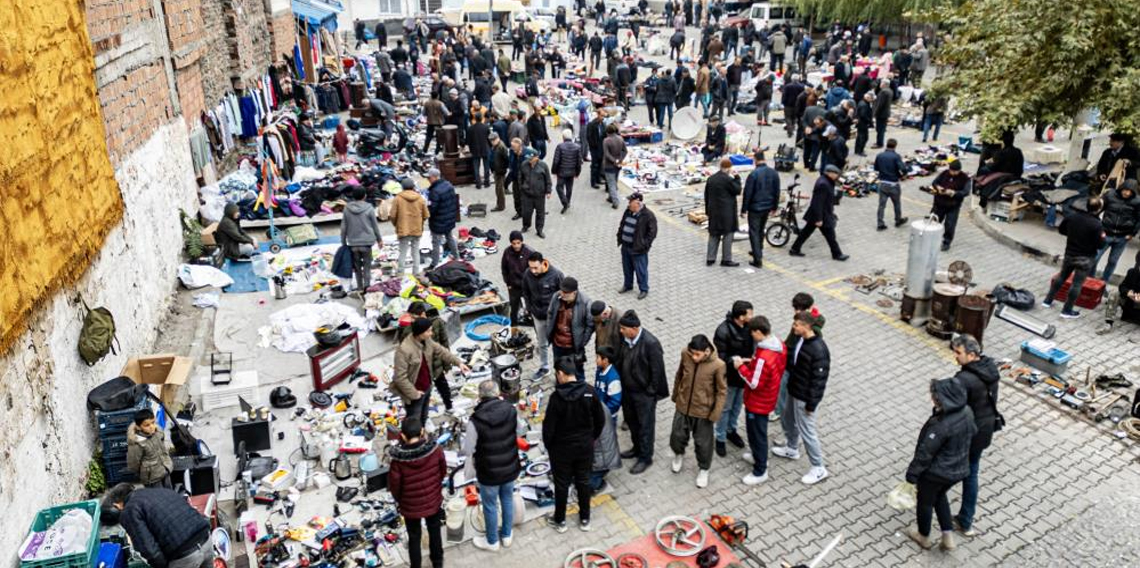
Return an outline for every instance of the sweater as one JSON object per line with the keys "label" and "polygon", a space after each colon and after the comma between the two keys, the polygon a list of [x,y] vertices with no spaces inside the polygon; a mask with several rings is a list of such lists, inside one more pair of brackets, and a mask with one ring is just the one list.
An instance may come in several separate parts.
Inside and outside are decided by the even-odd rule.
{"label": "sweater", "polygon": [[1065,257],[1069,259],[1078,258],[1094,258],[1105,241],[1105,235],[1100,218],[1078,209],[1071,215],[1065,216],[1058,229],[1060,234],[1067,236],[1065,252]]}

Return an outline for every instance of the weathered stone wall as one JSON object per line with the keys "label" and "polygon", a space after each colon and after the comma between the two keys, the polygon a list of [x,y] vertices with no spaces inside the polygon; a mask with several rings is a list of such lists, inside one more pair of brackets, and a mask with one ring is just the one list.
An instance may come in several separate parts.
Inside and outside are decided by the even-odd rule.
{"label": "weathered stone wall", "polygon": [[287,54],[291,57],[296,40],[296,21],[293,13],[289,7],[281,11],[275,12],[270,16],[269,27],[272,40],[271,44],[270,59],[271,63],[281,61],[283,56]]}

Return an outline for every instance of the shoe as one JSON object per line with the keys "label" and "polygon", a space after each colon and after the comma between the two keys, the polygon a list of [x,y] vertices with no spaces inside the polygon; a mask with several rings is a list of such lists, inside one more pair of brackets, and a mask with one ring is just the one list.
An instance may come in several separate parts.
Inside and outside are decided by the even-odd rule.
{"label": "shoe", "polygon": [[706,260],[706,266],[710,266],[714,265],[716,261],[714,260]]}
{"label": "shoe", "polygon": [[637,297],[638,300],[641,300],[647,297],[648,293],[647,291],[640,291]]}
{"label": "shoe", "polygon": [[618,205],[616,202],[612,202],[614,203],[611,203],[611,208],[615,210],[618,209]]}
{"label": "shoe", "polygon": [[941,246],[940,250],[944,252],[950,250],[950,244],[948,243],[943,243]]}
{"label": "shoe", "polygon": [[763,265],[762,261],[756,260],[752,261],[751,260],[748,264],[753,267],[757,268],[761,268],[764,266]]}
{"label": "shoe", "polygon": [[623,451],[619,454],[622,459],[633,459],[636,455],[636,450],[631,449],[629,450]]}
{"label": "shoe", "polygon": [[747,451],[742,454],[743,460],[750,464],[754,464],[755,460],[753,455],[751,451]]}
{"label": "shoe", "polygon": [[769,422],[777,422],[779,421],[781,417],[779,413],[774,412],[769,415]]}
{"label": "shoe", "polygon": [[933,545],[928,536],[924,536],[919,533],[918,529],[913,527],[906,530],[906,535],[919,545],[921,548],[929,550],[933,547]]}
{"label": "shoe", "polygon": [[773,455],[796,461],[800,456],[799,450],[790,450],[785,446],[773,446],[771,450]]}
{"label": "shoe", "polygon": [[674,454],[672,458],[671,465],[671,471],[674,473],[678,473],[682,470],[683,464],[683,455]]}
{"label": "shoe", "polygon": [[849,259],[849,255],[845,254],[841,254],[841,255],[832,257],[833,259],[834,260],[842,262],[847,260]]}
{"label": "shoe", "polygon": [[1052,308],[1053,302],[1049,300],[1046,300],[1041,302],[1040,306],[1045,309],[1050,309]]}
{"label": "shoe", "polygon": [[883,231],[887,230],[888,227],[884,224],[880,224],[877,226],[877,230],[879,231]]}
{"label": "shoe", "polygon": [[1094,332],[1098,335],[1105,335],[1109,333],[1113,330],[1113,323],[1105,323]]}
{"label": "shoe", "polygon": [[793,249],[789,249],[789,255],[795,257],[805,257],[806,255],[800,251],[798,250]]}
{"label": "shoe", "polygon": [[633,289],[631,288],[627,287],[623,287],[617,291],[619,294],[623,294],[631,291]]}
{"label": "shoe", "polygon": [[592,529],[589,519],[583,519],[579,521],[579,530],[583,532],[590,532]]}
{"label": "shoe", "polygon": [[536,236],[537,236],[544,239],[545,237],[544,233],[541,231],[536,231]]}
{"label": "shoe", "polygon": [[726,267],[736,267],[740,266],[740,263],[735,261],[721,261],[720,265]]}
{"label": "shoe", "polygon": [[745,441],[735,432],[729,432],[726,436],[727,441],[731,443],[738,448],[742,448],[746,447]]}
{"label": "shoe", "polygon": [[941,535],[940,544],[940,549],[944,551],[951,551],[956,548],[956,544],[953,535],[953,531],[942,531]]}
{"label": "shoe", "polygon": [[829,476],[829,474],[824,467],[820,466],[821,467],[813,467],[800,479],[804,484],[813,485]]}
{"label": "shoe", "polygon": [[630,470],[630,474],[635,475],[641,474],[646,471],[652,462],[645,460],[638,460]]}
{"label": "shoe", "polygon": [[496,207],[491,209],[491,212],[500,212],[506,209],[504,208],[506,207]]}
{"label": "shoe", "polygon": [[553,517],[547,517],[547,526],[559,533],[563,533],[567,532],[567,526],[565,522],[557,522],[553,520]]}
{"label": "shoe", "polygon": [[511,536],[500,537],[500,543],[503,548],[510,548],[513,542],[513,535]]}
{"label": "shoe", "polygon": [[908,221],[908,217],[902,217],[902,218],[895,221],[895,227],[899,227],[907,223]]}
{"label": "shoe", "polygon": [[561,209],[560,215],[561,214],[563,214],[564,215],[569,208],[569,206],[568,205],[564,205]]}
{"label": "shoe", "polygon": [[593,495],[600,495],[605,493],[610,490],[610,486],[608,482],[604,479],[602,479],[600,484],[598,487],[593,489]]}
{"label": "shoe", "polygon": [[1071,310],[1062,310],[1060,317],[1064,319],[1075,319],[1080,317],[1080,311],[1069,309]]}
{"label": "shoe", "polygon": [[715,450],[716,454],[720,457],[725,457],[727,453],[726,446],[724,441],[715,441]]}
{"label": "shoe", "polygon": [[763,475],[757,476],[751,473],[743,477],[742,482],[746,485],[752,486],[760,484],[768,480],[768,476],[767,471]]}
{"label": "shoe", "polygon": [[964,536],[971,537],[978,535],[976,531],[973,527],[964,528],[958,517],[954,517],[952,520],[953,525],[955,529]]}
{"label": "shoe", "polygon": [[516,214],[510,219],[513,221],[514,221],[518,220],[522,218],[521,215],[517,214]]}
{"label": "shoe", "polygon": [[473,543],[476,548],[492,552],[498,552],[500,549],[500,544],[497,542],[493,544],[489,543],[485,537],[486,536],[474,536]]}
{"label": "shoe", "polygon": [[699,488],[705,488],[708,484],[709,470],[703,469],[698,471],[698,475],[696,481],[696,486]]}
{"label": "shoe", "polygon": [[542,378],[548,374],[549,370],[543,367],[535,371],[533,378],[537,381]]}

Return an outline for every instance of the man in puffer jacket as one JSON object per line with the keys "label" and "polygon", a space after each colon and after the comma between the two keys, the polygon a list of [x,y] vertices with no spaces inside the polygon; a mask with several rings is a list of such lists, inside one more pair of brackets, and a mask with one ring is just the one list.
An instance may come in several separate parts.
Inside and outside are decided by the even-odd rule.
{"label": "man in puffer jacket", "polygon": [[751,473],[742,479],[745,485],[755,485],[767,481],[768,432],[769,414],[774,410],[787,360],[784,344],[772,334],[769,320],[764,315],[751,318],[748,326],[752,340],[757,344],[750,359],[734,358],[733,364],[745,384],[744,403],[746,414],[746,431],[751,452],[744,453],[744,459],[753,465]]}
{"label": "man in puffer jacket", "polygon": [[753,316],[753,307],[751,303],[743,300],[737,300],[716,329],[713,340],[717,353],[726,366],[727,393],[724,411],[715,426],[716,448],[717,455],[723,458],[726,454],[726,440],[738,448],[745,448],[745,443],[736,430],[738,419],[744,404],[744,382],[732,362],[734,358],[746,358],[753,354],[754,344],[749,331],[749,323]]}
{"label": "man in puffer jacket", "polygon": [[961,368],[954,378],[963,386],[967,394],[967,404],[972,412],[977,431],[972,440],[969,453],[969,473],[963,481],[962,502],[959,513],[953,518],[956,526],[965,536],[975,536],[972,527],[978,493],[978,478],[981,455],[989,446],[996,431],[1000,430],[1004,424],[997,407],[1000,374],[996,364],[991,357],[983,355],[981,346],[974,337],[967,333],[953,337],[950,345]]}
{"label": "man in puffer jacket", "polygon": [[574,485],[578,496],[579,514],[579,528],[583,531],[590,531],[590,509],[591,487],[589,482],[594,458],[593,447],[609,419],[608,413],[596,395],[593,386],[576,377],[577,365],[571,357],[560,357],[555,362],[557,384],[548,404],[542,424],[542,440],[550,455],[551,469],[555,487],[555,512],[548,522],[559,533],[567,531],[565,520],[570,484]]}
{"label": "man in puffer jacket", "polygon": [[798,446],[802,437],[812,467],[800,481],[809,485],[817,483],[829,475],[824,465],[822,451],[817,428],[817,411],[827,385],[830,369],[830,356],[827,346],[815,331],[816,319],[810,312],[799,312],[794,316],[793,331],[796,337],[796,344],[788,347],[789,354],[788,365],[790,371],[786,390],[792,407],[785,409],[781,419],[787,445],[772,447],[772,454],[795,461],[800,456]]}
{"label": "man in puffer jacket", "polygon": [[459,220],[460,212],[459,198],[454,187],[449,181],[441,179],[439,169],[432,168],[426,173],[430,183],[428,194],[430,216],[428,220],[429,226],[432,236],[431,270],[441,263],[441,249],[446,246],[453,260],[459,258],[458,245],[453,232]]}
{"label": "man in puffer jacket", "polygon": [[947,494],[950,488],[969,474],[968,458],[973,438],[977,431],[973,413],[968,406],[966,389],[955,379],[931,380],[930,390],[934,407],[932,416],[927,420],[920,432],[913,457],[906,471],[906,482],[917,485],[917,528],[907,529],[907,535],[926,550],[934,546],[929,537],[931,529],[932,509],[936,512],[942,534],[940,546],[943,550],[951,550],[955,548],[951,515]]}
{"label": "man in puffer jacket", "polygon": [[429,557],[433,568],[443,568],[443,542],[441,529],[444,516],[442,505],[443,500],[441,487],[447,474],[447,467],[443,452],[436,441],[425,437],[422,424],[417,417],[410,417],[402,423],[400,443],[389,448],[391,463],[388,475],[388,489],[397,503],[408,533],[409,567],[416,568],[421,566],[422,521],[427,523],[429,542]]}
{"label": "man in puffer jacket", "polygon": [[567,129],[562,132],[563,142],[556,147],[553,158],[552,170],[557,177],[557,193],[562,205],[561,214],[565,214],[570,205],[574,183],[580,173],[585,156],[580,145],[574,141],[574,135],[571,129]]}
{"label": "man in puffer jacket", "polygon": [[1104,207],[1102,222],[1105,233],[1105,242],[1096,254],[1092,271],[1095,275],[1095,270],[1105,252],[1109,250],[1109,257],[1102,274],[1102,280],[1109,282],[1121,257],[1130,241],[1140,230],[1140,198],[1137,180],[1128,178],[1119,187],[1103,195]]}
{"label": "man in puffer jacket", "polygon": [[353,187],[349,193],[350,200],[344,210],[341,226],[341,244],[350,248],[357,292],[362,293],[367,290],[371,283],[372,255],[372,245],[375,244],[382,248],[383,244],[375,208],[365,200],[366,193],[363,187]]}
{"label": "man in puffer jacket", "polygon": [[673,455],[671,464],[673,473],[679,473],[683,465],[683,457],[690,435],[693,439],[699,471],[696,483],[698,488],[706,488],[713,455],[714,426],[719,419],[724,408],[727,388],[725,363],[718,357],[716,349],[706,336],[698,335],[693,337],[681,354],[681,358],[675,377],[672,400],[676,404],[669,444]]}

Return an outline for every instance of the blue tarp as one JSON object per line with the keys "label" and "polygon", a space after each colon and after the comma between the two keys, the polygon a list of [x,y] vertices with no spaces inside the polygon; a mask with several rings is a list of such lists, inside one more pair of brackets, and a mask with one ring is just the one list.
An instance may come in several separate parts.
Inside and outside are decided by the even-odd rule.
{"label": "blue tarp", "polygon": [[333,31],[336,29],[336,12],[328,7],[311,4],[303,0],[292,0],[292,10],[296,17],[304,20],[312,25],[323,26]]}

